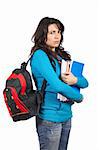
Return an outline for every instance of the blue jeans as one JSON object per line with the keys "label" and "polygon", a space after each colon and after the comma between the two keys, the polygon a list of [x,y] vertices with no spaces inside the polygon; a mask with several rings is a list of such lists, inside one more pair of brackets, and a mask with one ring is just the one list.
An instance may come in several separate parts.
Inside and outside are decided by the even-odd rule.
{"label": "blue jeans", "polygon": [[40,150],[67,150],[67,148],[69,137],[70,132],[71,128],[71,119],[65,122],[59,123],[47,121],[43,120],[39,118],[37,118],[36,121],[36,126],[39,140],[40,146]]}

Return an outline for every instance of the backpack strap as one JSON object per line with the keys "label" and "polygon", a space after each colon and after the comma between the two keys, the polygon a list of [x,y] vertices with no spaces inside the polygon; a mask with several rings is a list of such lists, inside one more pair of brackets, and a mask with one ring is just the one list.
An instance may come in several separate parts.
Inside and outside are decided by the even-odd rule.
{"label": "backpack strap", "polygon": [[[34,53],[32,53],[28,59],[27,62],[23,62],[21,65],[21,69],[26,70],[26,68],[28,64]],[[47,81],[44,79],[42,84],[41,91],[44,95],[44,89],[45,91]],[[56,72],[56,69],[55,64],[53,64],[51,59],[49,58],[51,57],[48,57],[52,66],[53,66],[53,67]],[[48,56],[48,55],[47,54],[47,56]]]}

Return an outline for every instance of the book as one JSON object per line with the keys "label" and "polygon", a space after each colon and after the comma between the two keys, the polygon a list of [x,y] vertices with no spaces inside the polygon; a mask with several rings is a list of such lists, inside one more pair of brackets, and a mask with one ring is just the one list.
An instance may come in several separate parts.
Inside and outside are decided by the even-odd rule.
{"label": "book", "polygon": [[[77,77],[81,77],[82,75],[83,70],[84,66],[84,64],[80,62],[74,61],[73,62],[71,68],[71,72]],[[73,88],[79,92],[80,92],[80,88],[76,86],[72,85]]]}
{"label": "book", "polygon": [[[61,74],[66,72],[70,70],[76,77],[78,77],[82,76],[84,65],[85,64],[77,61],[73,61],[71,64],[70,61],[68,61],[62,60],[61,70]],[[61,100],[59,101],[67,101],[68,99],[62,95],[58,93],[57,98]],[[72,85],[70,86],[76,90],[76,91],[80,92],[80,88],[76,86]]]}

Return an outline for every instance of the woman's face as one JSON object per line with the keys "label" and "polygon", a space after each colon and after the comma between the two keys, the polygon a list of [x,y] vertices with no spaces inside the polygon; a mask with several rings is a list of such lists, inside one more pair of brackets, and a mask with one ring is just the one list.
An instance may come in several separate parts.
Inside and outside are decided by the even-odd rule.
{"label": "woman's face", "polygon": [[52,24],[48,26],[48,30],[46,44],[53,50],[57,47],[59,46],[61,38],[61,32],[57,26],[56,24]]}

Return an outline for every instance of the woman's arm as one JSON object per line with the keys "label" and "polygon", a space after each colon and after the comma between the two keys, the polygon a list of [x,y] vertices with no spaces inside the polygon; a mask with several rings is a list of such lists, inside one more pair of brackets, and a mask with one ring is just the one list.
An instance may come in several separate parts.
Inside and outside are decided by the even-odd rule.
{"label": "woman's arm", "polygon": [[80,88],[84,88],[88,87],[88,82],[86,78],[82,76],[81,77],[77,77],[75,76],[70,72],[66,73],[65,73],[61,75],[62,80],[69,85],[73,85],[79,87]]}
{"label": "woman's arm", "polygon": [[84,76],[80,76],[82,77],[77,77],[77,83],[73,84],[76,86],[80,88],[84,88],[88,87],[89,84],[87,80]]}
{"label": "woman's arm", "polygon": [[37,68],[36,69],[46,80],[53,88],[55,92],[59,93],[65,96],[69,99],[73,100],[77,102],[79,102],[83,100],[83,97],[81,93],[80,95],[80,93],[76,91],[71,87],[67,84],[61,81],[58,77],[51,64],[47,55],[44,51],[40,50],[37,50],[34,54],[31,61],[31,67],[33,71],[33,68]]}

